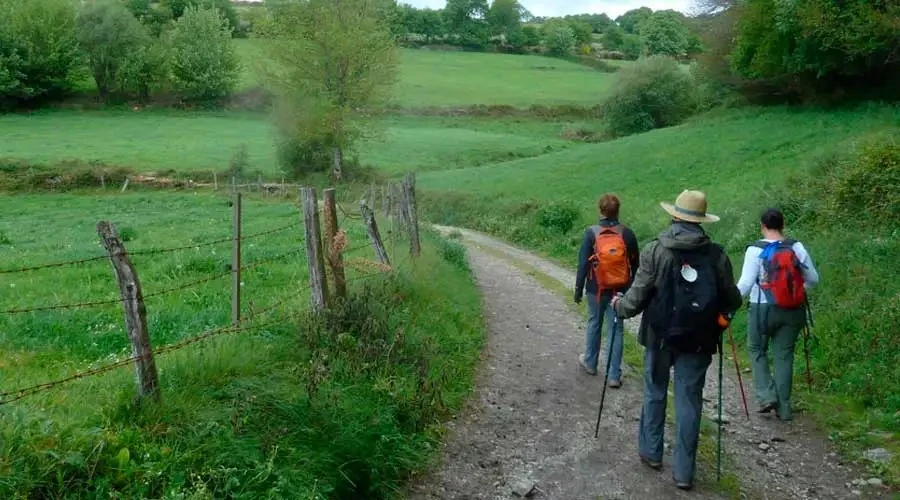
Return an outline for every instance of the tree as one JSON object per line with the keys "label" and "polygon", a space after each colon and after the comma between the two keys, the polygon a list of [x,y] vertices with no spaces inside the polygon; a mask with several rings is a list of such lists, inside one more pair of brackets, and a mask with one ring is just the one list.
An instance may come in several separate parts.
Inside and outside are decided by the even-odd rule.
{"label": "tree", "polygon": [[734,70],[741,76],[761,84],[747,87],[768,87],[770,94],[808,98],[835,95],[871,94],[868,90],[882,87],[897,96],[897,77],[900,73],[900,60],[897,49],[900,45],[900,6],[896,2],[880,1],[839,3],[829,0],[799,0],[789,3],[771,0],[753,0],[737,4],[729,12],[736,11],[737,31],[729,59]]}
{"label": "tree", "polygon": [[432,43],[434,40],[443,39],[447,34],[442,11],[431,9],[423,9],[419,11],[421,30],[420,34],[425,35],[426,43]]}
{"label": "tree", "polygon": [[517,0],[494,0],[486,16],[489,25],[493,34],[500,35],[507,35],[512,32],[520,30],[521,24],[522,7]]}
{"label": "tree", "polygon": [[218,10],[208,7],[188,7],[181,18],[177,20],[170,36],[170,43],[172,54],[172,74],[176,87],[188,101],[212,103],[230,95],[236,84],[240,68],[231,37],[231,29]]}
{"label": "tree", "polygon": [[642,7],[641,8],[628,11],[618,18],[616,20],[619,26],[628,34],[639,34],[639,25],[645,20],[651,16],[653,12],[649,7]]}
{"label": "tree", "polygon": [[572,30],[575,36],[578,45],[590,45],[593,40],[593,30],[590,24],[582,20],[574,19],[568,21],[568,25]]}
{"label": "tree", "polygon": [[575,48],[577,43],[576,35],[569,23],[561,19],[553,19],[545,23],[542,27],[544,42],[550,54],[557,57],[562,57],[571,55]]}
{"label": "tree", "polygon": [[102,98],[107,98],[118,82],[118,72],[129,55],[149,43],[150,36],[144,27],[121,2],[107,0],[96,0],[82,7],[77,19],[79,45],[85,53],[98,90]]}
{"label": "tree", "polygon": [[677,57],[687,52],[689,44],[689,33],[681,15],[671,10],[655,12],[641,22],[638,28],[648,53],[652,55],[667,55]]}
{"label": "tree", "polygon": [[444,20],[449,34],[456,37],[460,45],[476,48],[483,48],[489,42],[489,29],[486,21],[486,17],[489,10],[487,0],[447,0],[444,12]]}
{"label": "tree", "polygon": [[620,50],[623,44],[625,33],[622,28],[615,24],[610,24],[603,33],[603,44],[605,49],[610,50]]}
{"label": "tree", "polygon": [[183,16],[190,7],[203,7],[208,8],[212,7],[218,10],[223,17],[227,20],[229,26],[233,31],[238,27],[239,21],[239,17],[235,8],[231,0],[160,0],[161,5],[170,11],[173,18],[177,20]]}
{"label": "tree", "polygon": [[148,43],[134,50],[126,56],[118,74],[118,86],[119,90],[130,95],[135,95],[142,100],[149,98],[152,92],[164,86],[168,80],[170,65],[170,57],[169,50],[161,40],[153,40]]}
{"label": "tree", "polygon": [[67,0],[0,0],[0,108],[15,106],[23,102],[44,97],[66,91],[71,87],[71,75],[78,62],[78,50],[75,21],[76,13],[73,3]]}
{"label": "tree", "polygon": [[634,34],[625,34],[623,37],[621,46],[619,50],[629,59],[637,59],[643,55],[644,51],[644,46],[642,38],[638,35]]}
{"label": "tree", "polygon": [[[281,156],[294,162],[303,161],[315,162],[317,168],[325,150],[329,153],[333,177],[339,181],[343,177],[345,151],[372,126],[371,120],[364,120],[365,112],[385,103],[389,97],[397,75],[397,50],[390,30],[378,16],[373,0],[309,0],[302,3],[286,3],[273,6],[273,26],[267,53],[267,84],[278,99],[275,109]],[[295,175],[309,165],[293,163],[284,166]]]}
{"label": "tree", "polygon": [[696,111],[696,94],[695,83],[690,73],[683,71],[673,59],[662,56],[650,56],[620,71],[608,96],[602,106],[602,112],[613,135],[627,135],[679,124]]}

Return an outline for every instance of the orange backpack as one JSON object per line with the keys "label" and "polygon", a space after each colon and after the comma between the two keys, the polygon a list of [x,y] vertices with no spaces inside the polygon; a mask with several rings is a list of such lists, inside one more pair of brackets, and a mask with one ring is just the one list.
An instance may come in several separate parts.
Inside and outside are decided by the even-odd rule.
{"label": "orange backpack", "polygon": [[594,254],[590,259],[593,263],[593,270],[591,274],[598,286],[598,296],[605,290],[616,290],[621,289],[628,285],[631,277],[631,273],[626,244],[622,235],[622,225],[610,227],[596,226],[592,228],[595,236]]}

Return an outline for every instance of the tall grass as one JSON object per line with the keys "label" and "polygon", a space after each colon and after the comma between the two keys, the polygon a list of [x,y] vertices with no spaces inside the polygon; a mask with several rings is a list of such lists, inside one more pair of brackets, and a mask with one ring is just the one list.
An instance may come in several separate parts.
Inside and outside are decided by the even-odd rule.
{"label": "tall grass", "polygon": [[[396,498],[408,475],[427,466],[438,448],[442,421],[461,406],[469,391],[482,338],[480,302],[469,271],[438,256],[438,243],[426,237],[423,255],[413,267],[402,258],[398,274],[359,280],[351,273],[352,296],[325,315],[296,315],[310,303],[300,284],[306,281],[303,261],[277,261],[245,276],[245,299],[258,309],[275,298],[293,297],[270,325],[198,344],[157,358],[161,383],[162,403],[135,405],[131,368],[81,380],[0,408],[0,498],[372,498]],[[38,313],[2,325],[0,368],[4,390],[84,368],[122,351],[126,344],[119,311],[108,312]],[[132,249],[213,234],[229,211],[220,198],[205,203],[191,195],[135,195],[126,197],[132,207],[145,197],[170,209],[173,213],[125,214],[115,197],[53,196],[60,206],[93,207],[97,217],[109,216],[136,229]],[[5,200],[12,245],[0,247],[9,265],[79,256],[99,250],[90,241],[94,217],[66,219],[65,210],[47,210],[46,196]],[[219,289],[201,290],[149,305],[151,338],[156,346],[195,334],[195,330],[228,322],[227,282]],[[3,302],[28,303],[48,300],[48,292],[77,297],[112,287],[104,262],[98,269],[73,271],[13,281],[4,276],[1,286],[23,292],[15,297],[4,293]],[[137,264],[148,283],[163,272],[205,272],[218,267],[219,254],[198,256],[188,252]],[[26,236],[18,213],[41,212],[60,217],[54,226]],[[246,203],[254,222],[285,207]],[[280,243],[274,239],[246,246],[250,255]],[[281,243],[300,247],[296,234]],[[347,226],[351,239],[362,233]]]}

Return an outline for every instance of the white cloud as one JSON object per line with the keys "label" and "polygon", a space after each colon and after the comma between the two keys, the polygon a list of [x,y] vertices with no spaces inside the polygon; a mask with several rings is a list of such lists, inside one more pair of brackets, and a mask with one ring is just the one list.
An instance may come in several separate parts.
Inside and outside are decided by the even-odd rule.
{"label": "white cloud", "polygon": [[[693,0],[519,0],[523,5],[536,16],[554,16],[584,13],[605,13],[614,18],[629,10],[645,6],[649,7],[654,10],[672,9],[687,13],[693,4]],[[443,8],[447,0],[400,0],[418,7]]]}

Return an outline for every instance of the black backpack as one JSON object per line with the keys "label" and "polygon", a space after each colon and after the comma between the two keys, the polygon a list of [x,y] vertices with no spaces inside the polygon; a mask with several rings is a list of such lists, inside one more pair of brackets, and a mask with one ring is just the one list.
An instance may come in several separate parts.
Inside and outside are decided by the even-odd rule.
{"label": "black backpack", "polygon": [[[720,256],[721,248],[713,244],[690,251],[683,250],[665,249],[673,254],[672,264],[661,269],[654,296],[648,307],[650,326],[662,345],[678,352],[689,353],[715,353],[724,329],[719,324],[719,316],[722,311],[720,294],[716,272],[716,261]],[[695,271],[697,276],[692,281],[688,281]]]}

